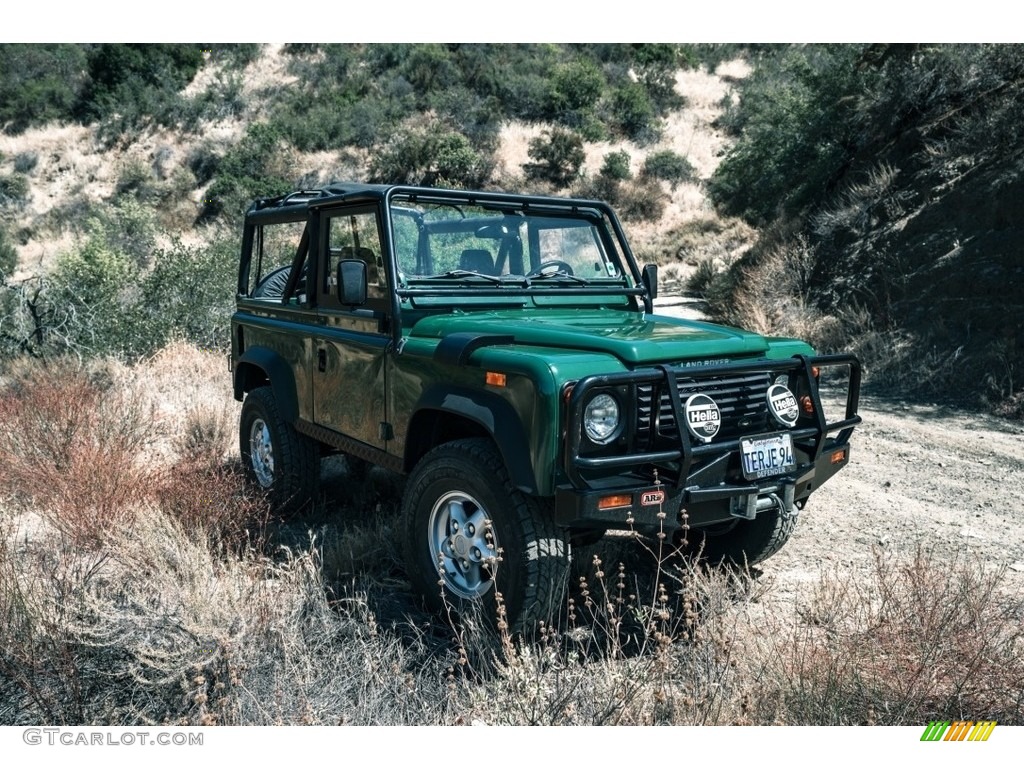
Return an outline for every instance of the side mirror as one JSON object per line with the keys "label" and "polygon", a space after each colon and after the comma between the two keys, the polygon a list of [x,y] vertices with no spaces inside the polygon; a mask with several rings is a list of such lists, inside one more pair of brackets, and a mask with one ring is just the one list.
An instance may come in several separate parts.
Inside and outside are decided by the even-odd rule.
{"label": "side mirror", "polygon": [[344,306],[355,307],[365,304],[367,297],[367,267],[364,261],[356,259],[344,259],[338,262],[337,273],[337,279],[339,303]]}
{"label": "side mirror", "polygon": [[642,281],[651,300],[657,298],[658,286],[658,269],[657,265],[651,264],[647,264],[643,267],[642,274]]}

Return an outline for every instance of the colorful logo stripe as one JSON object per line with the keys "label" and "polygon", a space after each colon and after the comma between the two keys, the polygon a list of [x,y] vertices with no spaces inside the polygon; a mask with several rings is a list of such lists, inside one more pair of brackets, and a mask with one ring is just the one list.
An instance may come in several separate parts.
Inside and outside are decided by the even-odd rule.
{"label": "colorful logo stripe", "polygon": [[996,721],[931,721],[926,728],[920,739],[922,741],[987,741],[997,723]]}

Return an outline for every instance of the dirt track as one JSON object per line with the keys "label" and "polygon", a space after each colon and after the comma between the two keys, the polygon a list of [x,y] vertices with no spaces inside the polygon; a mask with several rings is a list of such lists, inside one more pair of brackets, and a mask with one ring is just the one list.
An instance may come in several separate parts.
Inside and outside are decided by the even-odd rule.
{"label": "dirt track", "polygon": [[[762,565],[763,576],[775,580],[780,597],[791,596],[801,583],[819,580],[823,567],[855,572],[870,568],[874,547],[909,556],[920,544],[944,556],[961,555],[981,557],[994,567],[1005,567],[1007,589],[1024,589],[1024,425],[989,416],[979,412],[862,395],[859,412],[865,422],[853,432],[850,464],[812,496],[790,541],[783,550]],[[703,320],[701,301],[675,294],[658,300],[658,314]],[[825,408],[831,420],[842,416]]]}
{"label": "dirt track", "polygon": [[995,567],[1006,567],[1006,588],[1024,588],[1024,426],[975,413],[934,406],[902,403],[874,397],[863,397],[860,411],[865,423],[852,436],[851,464],[812,496],[787,547],[764,565],[765,575],[775,579],[783,594],[795,590],[800,583],[818,579],[823,566],[856,572],[869,567],[874,547],[909,554],[919,545],[935,548],[937,554],[979,556]]}

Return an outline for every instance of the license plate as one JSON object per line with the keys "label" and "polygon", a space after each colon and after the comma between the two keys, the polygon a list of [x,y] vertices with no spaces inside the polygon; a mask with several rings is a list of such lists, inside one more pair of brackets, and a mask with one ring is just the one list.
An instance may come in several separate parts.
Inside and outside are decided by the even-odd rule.
{"label": "license plate", "polygon": [[796,466],[790,433],[779,433],[781,434],[755,436],[742,439],[740,443],[742,468],[745,479],[759,479],[787,473]]}

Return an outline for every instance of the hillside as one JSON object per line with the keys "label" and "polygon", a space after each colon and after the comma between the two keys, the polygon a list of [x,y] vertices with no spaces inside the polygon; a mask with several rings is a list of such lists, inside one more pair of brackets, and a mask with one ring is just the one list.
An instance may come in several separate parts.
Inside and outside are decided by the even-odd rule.
{"label": "hillside", "polygon": [[1024,53],[1018,45],[880,46],[809,46],[766,54],[740,90],[739,106],[726,119],[737,142],[712,182],[712,193],[722,210],[740,214],[762,231],[759,242],[741,262],[707,286],[719,315],[738,322],[811,337],[821,348],[853,348],[867,364],[873,386],[896,392],[1024,416],[1022,390],[1024,314],[1024,153],[1022,149]]}
{"label": "hillside", "polygon": [[[725,132],[714,124],[748,68],[741,60],[700,64],[693,50],[678,46],[149,46],[6,46],[0,46],[0,70],[6,75],[0,93],[0,256],[0,352],[11,354],[114,354],[130,360],[182,335],[203,345],[218,344],[231,303],[231,262],[240,214],[254,197],[341,180],[450,184],[606,198],[617,206],[641,258],[665,263],[664,284],[673,291],[706,251],[723,267],[752,242],[754,230],[737,219],[723,220],[708,203],[706,189],[726,146]],[[157,289],[173,309],[169,316],[139,302]],[[122,321],[94,329],[86,319],[115,315]],[[124,291],[126,280],[140,284],[141,292]],[[188,291],[178,287],[191,263]]]}

